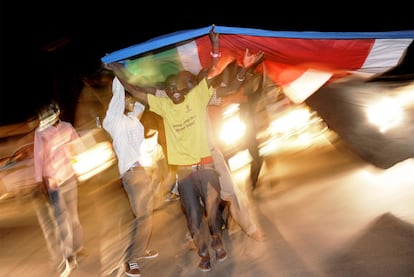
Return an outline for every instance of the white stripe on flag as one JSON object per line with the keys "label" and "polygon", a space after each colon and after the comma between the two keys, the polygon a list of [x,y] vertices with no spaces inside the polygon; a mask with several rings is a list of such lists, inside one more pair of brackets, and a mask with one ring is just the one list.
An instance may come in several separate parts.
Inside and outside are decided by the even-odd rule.
{"label": "white stripe on flag", "polygon": [[333,74],[329,72],[318,71],[311,69],[307,69],[301,76],[290,83],[284,86],[283,87],[283,91],[288,98],[296,104],[300,104],[304,101],[317,90],[328,81]]}
{"label": "white stripe on flag", "polygon": [[198,52],[198,48],[196,43],[193,39],[191,42],[177,47],[177,52],[184,69],[187,70],[196,75],[200,72],[202,68],[199,57]]}
{"label": "white stripe on flag", "polygon": [[398,64],[402,59],[403,55],[410,44],[414,40],[410,39],[377,39],[374,44],[371,50],[364,63],[359,71],[367,73],[382,73],[390,69]]}

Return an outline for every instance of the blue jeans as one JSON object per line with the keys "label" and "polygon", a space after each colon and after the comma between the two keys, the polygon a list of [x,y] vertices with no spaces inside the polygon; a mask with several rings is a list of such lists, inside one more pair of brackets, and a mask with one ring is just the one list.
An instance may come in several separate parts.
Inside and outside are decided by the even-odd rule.
{"label": "blue jeans", "polygon": [[76,177],[74,176],[61,185],[58,189],[49,191],[49,195],[57,224],[58,231],[60,236],[60,245],[64,259],[75,255],[78,251],[82,249],[84,245],[83,232],[82,226],[81,226],[78,213],[78,185]]}
{"label": "blue jeans", "polygon": [[208,250],[206,229],[202,221],[206,218],[209,230],[212,237],[212,248],[216,250],[223,248],[221,237],[222,229],[222,219],[219,207],[221,201],[220,194],[220,187],[217,172],[213,169],[206,169],[192,170],[185,167],[179,167],[178,172],[179,177],[178,188],[180,195],[180,199],[186,218],[189,231],[198,249],[199,256],[204,257],[208,257]]}
{"label": "blue jeans", "polygon": [[148,246],[152,231],[152,226],[153,202],[156,184],[155,182],[152,182],[144,167],[138,166],[125,172],[122,176],[122,184],[128,196],[132,212],[134,215],[130,232],[130,240],[127,249],[125,259],[129,261],[140,256],[144,253]]}

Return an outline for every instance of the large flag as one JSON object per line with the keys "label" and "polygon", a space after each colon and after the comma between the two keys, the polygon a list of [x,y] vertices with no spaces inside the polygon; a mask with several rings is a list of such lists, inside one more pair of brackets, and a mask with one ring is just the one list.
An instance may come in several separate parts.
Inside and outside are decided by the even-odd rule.
{"label": "large flag", "polygon": [[[408,117],[406,124],[385,133],[379,131],[365,121],[364,109],[380,96],[398,93],[394,89],[405,85],[385,84],[370,81],[407,67],[413,77],[412,63],[414,30],[379,32],[312,32],[274,31],[246,28],[215,26],[215,31],[220,34],[220,47],[221,55],[216,73],[220,73],[230,62],[237,61],[240,65],[247,47],[252,53],[264,51],[264,60],[257,69],[262,71],[266,79],[266,88],[275,95],[266,103],[270,118],[277,117],[279,111],[292,104],[300,104],[304,102],[316,110],[333,131],[337,132],[343,140],[360,156],[378,167],[387,168],[413,155],[414,140],[410,134],[414,127],[412,123],[412,110],[406,110]],[[184,69],[196,74],[211,63],[209,33],[211,26],[204,28],[180,31],[162,36],[110,53],[100,59],[105,63],[119,62],[124,64],[130,76],[129,82],[144,86],[152,86],[163,82],[168,75]],[[354,79],[365,81],[348,82]],[[365,101],[368,94],[371,101]]]}
{"label": "large flag", "polygon": [[[218,67],[218,73],[228,64],[235,60],[240,64],[246,47],[253,53],[260,51],[265,52],[263,64],[259,69],[263,71],[269,79],[282,88],[284,93],[293,103],[301,103],[321,87],[332,80],[351,74],[357,74],[368,77],[385,72],[399,64],[407,49],[414,39],[414,30],[404,31],[378,32],[311,32],[275,31],[247,28],[215,26],[215,31],[220,34],[220,46],[221,56]],[[181,31],[165,35],[116,51],[101,58],[104,63],[120,62],[124,64],[131,75],[130,82],[142,86],[152,86],[164,81],[168,75],[184,69],[196,74],[211,61],[210,53],[211,49],[208,33],[212,27],[208,26],[203,28]]]}

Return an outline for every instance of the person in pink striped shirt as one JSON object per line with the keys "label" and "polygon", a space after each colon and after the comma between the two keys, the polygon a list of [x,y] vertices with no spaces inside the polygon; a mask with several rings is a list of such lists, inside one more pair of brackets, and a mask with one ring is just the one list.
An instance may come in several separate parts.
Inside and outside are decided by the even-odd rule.
{"label": "person in pink striped shirt", "polygon": [[60,241],[56,243],[60,244],[61,258],[57,269],[61,277],[69,276],[71,272],[77,265],[76,256],[78,252],[82,251],[84,246],[83,229],[80,222],[78,212],[78,181],[71,163],[71,157],[66,145],[80,137],[71,123],[60,120],[60,110],[59,106],[56,102],[53,101],[40,108],[38,113],[39,121],[39,127],[35,130],[34,141],[34,157],[35,179],[39,186],[44,188],[48,195],[53,209]]}

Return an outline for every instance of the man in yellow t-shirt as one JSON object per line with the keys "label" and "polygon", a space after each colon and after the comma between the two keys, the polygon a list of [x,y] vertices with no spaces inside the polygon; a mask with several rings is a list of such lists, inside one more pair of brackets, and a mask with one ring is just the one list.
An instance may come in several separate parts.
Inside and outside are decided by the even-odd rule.
{"label": "man in yellow t-shirt", "polygon": [[[218,261],[223,261],[227,256],[221,237],[223,219],[219,210],[220,200],[220,186],[217,172],[214,168],[213,160],[211,156],[207,131],[207,106],[214,92],[213,88],[206,77],[202,78],[189,88],[186,77],[188,72],[183,71],[176,75],[171,75],[166,79],[165,88],[168,98],[159,97],[144,91],[139,87],[127,82],[122,76],[122,65],[114,63],[107,66],[114,71],[125,88],[142,103],[149,105],[150,110],[158,114],[163,118],[166,136],[167,154],[168,163],[178,167],[178,188],[180,195],[180,200],[183,207],[190,233],[194,240],[201,258],[198,268],[202,271],[207,271],[211,269],[210,257],[207,242],[206,229],[202,223],[206,217],[211,237],[211,245]],[[227,88],[217,88],[216,93],[219,97],[229,93],[240,86],[244,80],[246,71],[263,57],[263,51],[251,56],[247,48],[243,60],[243,66],[239,71],[235,80]],[[216,40],[218,36],[211,36]]]}

